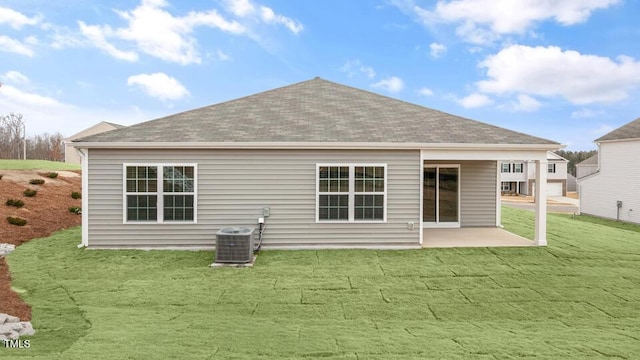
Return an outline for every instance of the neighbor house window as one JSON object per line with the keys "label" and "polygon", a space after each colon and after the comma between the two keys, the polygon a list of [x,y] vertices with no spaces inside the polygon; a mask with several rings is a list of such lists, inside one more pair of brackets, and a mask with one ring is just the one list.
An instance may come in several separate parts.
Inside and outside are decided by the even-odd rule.
{"label": "neighbor house window", "polygon": [[517,164],[513,164],[513,172],[516,173],[522,173],[523,171],[523,164],[521,163],[515,163]]}
{"label": "neighbor house window", "polygon": [[332,164],[328,165],[318,165],[317,170],[318,191],[317,200],[317,221],[385,221],[386,199],[386,165],[382,164],[369,165]]}
{"label": "neighbor house window", "polygon": [[504,173],[510,173],[511,171],[511,164],[509,163],[502,163],[501,168],[501,172]]}
{"label": "neighbor house window", "polygon": [[556,164],[550,163],[552,164],[548,164],[548,173],[556,173]]}
{"label": "neighbor house window", "polygon": [[511,191],[511,184],[508,182],[502,182],[501,185],[502,191]]}
{"label": "neighbor house window", "polygon": [[196,190],[196,165],[157,165],[125,165],[125,222],[195,222],[196,218],[195,194]]}

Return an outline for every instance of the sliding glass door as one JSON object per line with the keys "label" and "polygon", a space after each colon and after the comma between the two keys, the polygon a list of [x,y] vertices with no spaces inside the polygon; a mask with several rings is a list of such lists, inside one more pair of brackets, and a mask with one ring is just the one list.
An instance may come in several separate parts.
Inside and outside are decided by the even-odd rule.
{"label": "sliding glass door", "polygon": [[455,165],[440,165],[428,166],[424,166],[423,177],[423,222],[428,226],[459,226],[459,166]]}

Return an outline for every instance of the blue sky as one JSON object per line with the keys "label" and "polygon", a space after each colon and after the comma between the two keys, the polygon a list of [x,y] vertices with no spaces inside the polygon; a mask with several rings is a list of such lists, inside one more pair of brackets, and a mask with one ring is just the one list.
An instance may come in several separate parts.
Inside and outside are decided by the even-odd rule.
{"label": "blue sky", "polygon": [[103,120],[127,125],[251,94],[319,76],[323,78],[447,112],[562,142],[570,150],[589,150],[595,148],[592,140],[640,116],[640,0],[470,0],[442,1],[398,0],[347,1],[233,0],[170,1],[166,0],[105,1],[79,0],[1,0],[0,5],[0,114],[23,113],[28,133],[61,132],[65,137]]}

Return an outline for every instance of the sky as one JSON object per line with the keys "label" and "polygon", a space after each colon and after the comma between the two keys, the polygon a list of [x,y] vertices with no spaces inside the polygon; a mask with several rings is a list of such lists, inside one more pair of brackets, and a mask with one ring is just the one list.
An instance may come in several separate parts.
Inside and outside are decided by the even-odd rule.
{"label": "sky", "polygon": [[412,103],[556,141],[575,151],[596,149],[593,139],[640,117],[640,0],[350,0],[295,1],[287,0],[126,0],[104,1],[82,0],[0,0],[0,115],[22,113],[28,135],[59,132],[67,137],[101,121],[129,125],[319,77]]}

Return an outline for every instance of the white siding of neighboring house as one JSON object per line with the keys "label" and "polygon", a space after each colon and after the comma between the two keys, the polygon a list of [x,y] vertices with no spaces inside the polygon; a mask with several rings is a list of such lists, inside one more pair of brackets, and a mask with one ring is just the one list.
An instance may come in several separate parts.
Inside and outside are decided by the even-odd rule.
{"label": "white siding of neighboring house", "polygon": [[80,164],[80,158],[75,149],[71,143],[71,141],[81,138],[117,129],[117,127],[112,124],[105,122],[101,122],[97,124],[88,128],[65,139],[65,163]]}
{"label": "white siding of neighboring house", "polygon": [[640,165],[638,161],[640,154],[640,140],[630,141],[606,142],[601,143],[599,149],[599,157],[600,171],[579,180],[580,196],[580,212],[607,218],[616,219],[618,215],[616,201],[622,201],[622,207],[619,213],[619,220],[630,222],[640,223]]}
{"label": "white siding of neighboring house", "polygon": [[[214,245],[216,232],[224,226],[257,226],[257,217],[262,217],[263,207],[270,207],[271,214],[266,220],[267,226],[264,237],[264,248],[274,247],[307,248],[320,245],[324,247],[419,247],[420,205],[420,151],[400,151],[232,150],[152,150],[148,149],[106,150],[90,149],[89,154],[88,247],[132,247],[143,248],[166,247],[191,247],[208,248]],[[197,198],[197,224],[157,224],[123,223],[123,163],[165,163],[196,163],[198,187]],[[387,163],[387,223],[316,223],[316,167],[317,163]],[[414,229],[409,229],[408,222],[414,222]]]}

